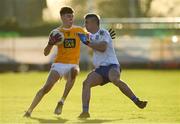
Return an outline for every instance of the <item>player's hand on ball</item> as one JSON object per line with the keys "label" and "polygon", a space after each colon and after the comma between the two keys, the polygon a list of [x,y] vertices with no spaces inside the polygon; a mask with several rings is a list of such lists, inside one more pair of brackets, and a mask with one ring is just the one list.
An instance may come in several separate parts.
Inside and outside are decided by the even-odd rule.
{"label": "player's hand on ball", "polygon": [[88,34],[78,33],[78,35],[82,43],[86,44],[84,45],[89,45],[90,42]]}
{"label": "player's hand on ball", "polygon": [[50,34],[49,36],[49,40],[48,44],[51,45],[58,45],[62,43],[63,43],[64,39],[64,35],[60,32],[58,30],[53,30]]}
{"label": "player's hand on ball", "polygon": [[57,34],[54,36],[51,34],[49,38],[49,40],[48,44],[51,45],[55,45],[57,41],[58,41],[62,39],[61,36],[62,35]]}
{"label": "player's hand on ball", "polygon": [[108,31],[109,32],[112,39],[115,39],[116,34],[115,29],[114,31],[111,27]]}

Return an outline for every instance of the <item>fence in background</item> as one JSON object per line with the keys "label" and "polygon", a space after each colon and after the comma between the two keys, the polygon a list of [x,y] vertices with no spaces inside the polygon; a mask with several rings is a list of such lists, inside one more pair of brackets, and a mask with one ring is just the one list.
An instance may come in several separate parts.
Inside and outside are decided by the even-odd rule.
{"label": "fence in background", "polygon": [[[180,68],[180,18],[134,18],[130,19],[106,19],[102,20],[102,26],[107,28],[108,27],[112,27],[116,32],[116,38],[113,42],[118,59],[120,63],[123,67],[138,68],[144,67],[149,68]],[[15,65],[38,65],[42,70],[43,66],[41,65],[46,65],[52,62],[56,51],[55,48],[53,52],[50,56],[46,57],[43,54],[43,50],[47,42],[48,37],[9,37],[7,38],[0,38],[0,64],[7,64],[7,63],[11,64],[16,63]],[[84,69],[88,69],[92,68],[92,56],[90,51],[83,44],[81,47],[81,55],[80,66]],[[5,67],[4,65],[0,67],[0,70]]]}

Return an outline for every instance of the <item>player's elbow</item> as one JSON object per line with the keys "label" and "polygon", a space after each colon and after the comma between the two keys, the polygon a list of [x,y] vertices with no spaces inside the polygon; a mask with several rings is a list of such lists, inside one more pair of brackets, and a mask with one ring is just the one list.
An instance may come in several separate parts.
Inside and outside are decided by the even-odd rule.
{"label": "player's elbow", "polygon": [[45,50],[44,51],[44,56],[48,56],[49,54],[49,52]]}
{"label": "player's elbow", "polygon": [[47,45],[44,49],[44,54],[45,56],[49,55],[50,52],[53,46],[49,45]]}
{"label": "player's elbow", "polygon": [[44,56],[47,56],[49,54],[45,53],[44,52]]}
{"label": "player's elbow", "polygon": [[105,52],[106,49],[102,49],[104,48],[98,50],[101,52]]}
{"label": "player's elbow", "polygon": [[49,54],[50,53],[44,52],[44,56],[48,56]]}
{"label": "player's elbow", "polygon": [[102,45],[99,50],[101,52],[105,52],[107,48],[107,44],[102,44]]}

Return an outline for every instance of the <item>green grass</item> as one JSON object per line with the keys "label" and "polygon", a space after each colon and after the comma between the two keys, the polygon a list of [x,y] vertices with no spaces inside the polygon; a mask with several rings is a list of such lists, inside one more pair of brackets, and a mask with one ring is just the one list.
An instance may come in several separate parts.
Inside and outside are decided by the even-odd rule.
{"label": "green grass", "polygon": [[90,108],[91,118],[87,120],[80,120],[76,117],[81,113],[81,95],[82,83],[86,76],[87,76],[87,72],[81,72],[76,81],[74,86],[67,99],[64,106],[62,115],[58,117],[53,114],[54,109],[58,100],[61,96],[64,88],[65,82],[64,80],[57,83],[50,93],[45,96],[41,102],[34,111],[31,119],[23,118],[24,112],[30,104],[33,98],[37,91],[43,84],[47,77],[48,73],[44,72],[15,73],[4,73],[0,74],[0,122],[3,123],[180,123],[180,70],[168,71],[170,70],[124,70],[121,76],[123,80],[127,82],[130,87],[132,88],[136,95],[143,99],[147,99],[149,103],[146,109],[142,110],[139,109],[113,85],[109,84],[102,87],[99,86],[92,89],[92,94]]}

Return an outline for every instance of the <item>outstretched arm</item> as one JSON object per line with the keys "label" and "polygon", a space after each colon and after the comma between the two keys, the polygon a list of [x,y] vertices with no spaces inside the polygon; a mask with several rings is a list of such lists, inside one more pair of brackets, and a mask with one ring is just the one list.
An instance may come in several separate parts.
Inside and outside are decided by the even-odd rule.
{"label": "outstretched arm", "polygon": [[107,42],[103,41],[99,43],[91,43],[91,42],[87,45],[90,47],[98,51],[103,52],[106,50],[107,46]]}
{"label": "outstretched arm", "polygon": [[107,46],[107,42],[105,41],[100,42],[98,43],[94,43],[90,42],[90,40],[86,34],[78,33],[78,35],[82,43],[92,48],[93,49],[97,50],[101,52],[104,52],[106,50]]}

